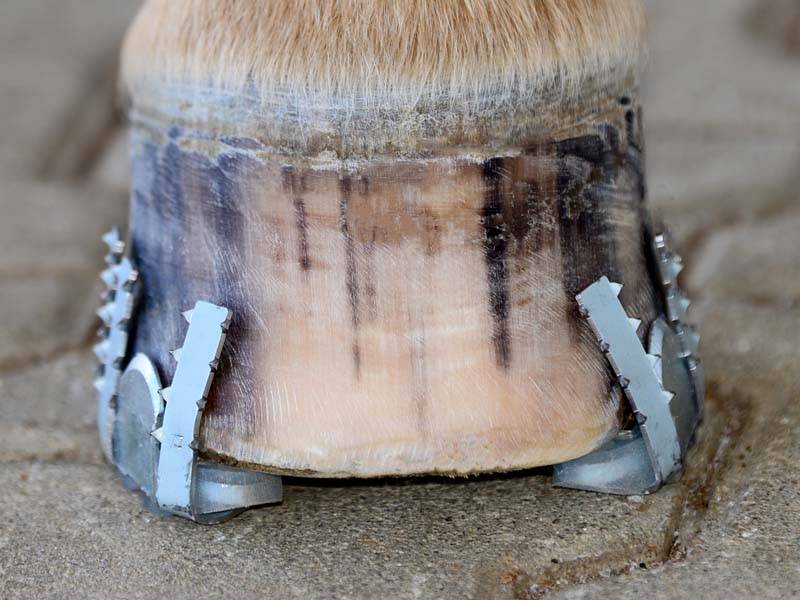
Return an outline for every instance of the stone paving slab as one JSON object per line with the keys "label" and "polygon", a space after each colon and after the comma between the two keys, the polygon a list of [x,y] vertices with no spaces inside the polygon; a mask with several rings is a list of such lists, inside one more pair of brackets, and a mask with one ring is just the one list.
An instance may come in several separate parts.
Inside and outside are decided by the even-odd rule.
{"label": "stone paving slab", "polygon": [[22,461],[26,460],[104,464],[97,438],[95,405],[92,400],[96,394],[90,379],[98,364],[92,352],[85,351],[70,353],[28,368],[16,370],[9,374],[0,374],[0,462]]}
{"label": "stone paving slab", "polygon": [[4,182],[0,191],[0,287],[0,305],[4,311],[0,323],[0,371],[16,366],[25,366],[29,361],[49,357],[55,353],[79,346],[85,346],[96,328],[95,311],[98,307],[101,284],[98,277],[103,265],[104,246],[100,237],[115,224],[125,225],[127,210],[127,198],[107,189],[28,182]]}
{"label": "stone paving slab", "polygon": [[800,80],[798,76],[798,63],[767,41],[752,37],[748,29],[747,18],[755,6],[766,0],[714,0],[703,2],[680,0],[665,2],[658,0],[645,0],[648,16],[649,68],[646,74],[647,110],[653,123],[674,124],[670,138],[691,142],[684,134],[692,124],[696,133],[718,129],[725,134],[736,132],[752,135],[754,131],[762,131],[767,142],[792,138],[800,127]]}
{"label": "stone paving slab", "polygon": [[[773,303],[776,310],[800,306],[800,210],[781,217],[721,230],[706,241],[699,256],[689,271],[688,285],[699,294],[738,298],[756,303]],[[800,188],[795,192],[800,200]]]}
{"label": "stone paving slab", "polygon": [[657,496],[631,500],[552,488],[544,475],[487,478],[477,481],[431,480],[377,484],[288,485],[284,504],[251,511],[222,526],[203,527],[172,517],[160,519],[143,510],[139,496],[124,489],[109,466],[8,463],[0,467],[0,486],[4,491],[4,502],[0,504],[0,569],[0,593],[4,598],[37,596],[158,598],[169,588],[171,597],[223,596],[235,590],[237,597],[302,598],[362,597],[367,598],[512,598],[532,584],[528,574],[559,570],[589,558],[596,568],[629,560],[646,561],[660,555],[677,487],[673,485]]}
{"label": "stone paving slab", "polygon": [[649,64],[643,82],[647,148],[648,184],[651,203],[662,211],[680,242],[689,242],[714,225],[765,210],[783,201],[784,190],[800,181],[800,63],[768,41],[751,36],[747,18],[762,0],[672,1],[646,0],[649,23]]}
{"label": "stone paving slab", "polygon": [[800,55],[800,5],[794,0],[760,0],[749,13],[747,20],[749,28],[758,36],[778,50],[791,54]]}
{"label": "stone paving slab", "polygon": [[693,141],[661,140],[651,126],[647,131],[649,142],[648,163],[657,167],[650,170],[649,192],[652,206],[669,225],[677,241],[684,249],[691,247],[705,236],[707,230],[723,225],[781,211],[797,200],[786,192],[800,185],[800,131],[793,140],[767,142],[762,139],[752,139],[742,132],[739,139],[720,141],[704,139]]}
{"label": "stone paving slab", "polygon": [[0,5],[0,96],[2,100],[0,123],[3,139],[0,143],[0,177],[20,179],[35,174],[52,148],[51,143],[63,129],[70,112],[92,93],[93,84],[103,70],[114,64],[122,35],[138,4],[135,0],[4,0]]}
{"label": "stone paving slab", "polygon": [[120,195],[118,191],[97,186],[89,187],[59,183],[42,183],[27,181],[4,180],[0,194],[0,212],[4,217],[0,222],[0,278],[5,280],[18,271],[33,272],[46,269],[52,272],[102,268],[105,248],[100,236],[115,224],[125,223],[128,209],[127,193]]}

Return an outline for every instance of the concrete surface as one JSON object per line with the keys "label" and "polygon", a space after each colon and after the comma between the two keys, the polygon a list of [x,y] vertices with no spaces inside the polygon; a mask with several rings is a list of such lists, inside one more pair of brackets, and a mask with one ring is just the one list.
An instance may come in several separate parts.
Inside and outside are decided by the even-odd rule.
{"label": "concrete surface", "polygon": [[108,100],[113,92],[113,56],[135,3],[122,0],[6,0],[0,12],[0,310],[0,597],[129,598],[193,597],[288,598],[640,598],[783,598],[800,596],[800,234],[800,58],[768,21],[756,22],[758,0],[649,2],[651,58],[645,86],[650,198],[673,227],[689,267],[683,279],[695,299],[693,314],[700,327],[710,393],[708,415],[683,481],[647,498],[619,498],[551,488],[547,470],[461,481],[427,479],[377,483],[290,482],[283,505],[255,510],[219,527],[201,527],[173,518],[157,518],[142,509],[140,497],[125,490],[102,458],[95,436],[91,340],[102,255],[99,234],[126,214],[124,134]]}

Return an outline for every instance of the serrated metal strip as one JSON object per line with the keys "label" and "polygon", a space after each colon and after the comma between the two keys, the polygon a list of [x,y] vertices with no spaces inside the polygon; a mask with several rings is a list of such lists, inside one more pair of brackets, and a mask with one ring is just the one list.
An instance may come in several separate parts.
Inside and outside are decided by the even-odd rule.
{"label": "serrated metal strip", "polygon": [[128,340],[128,326],[133,312],[135,296],[134,287],[138,279],[138,273],[128,258],[122,256],[125,246],[119,237],[119,231],[115,228],[102,237],[109,249],[106,259],[107,267],[100,276],[106,285],[106,303],[96,312],[103,322],[99,343],[93,348],[101,366],[102,374],[94,381],[98,394],[97,417],[101,446],[107,459],[112,462],[112,435],[114,412],[113,408],[119,385],[122,364],[126,355]]}
{"label": "serrated metal strip", "polygon": [[[160,433],[152,434],[163,418],[164,403],[160,393],[161,387],[159,376],[152,362],[143,354],[136,354],[121,377],[114,429],[114,453],[116,465],[128,487],[142,491],[149,499],[145,505],[160,513],[166,512],[156,503],[157,476],[160,448]],[[195,467],[191,512],[191,519],[204,523],[214,523],[223,521],[251,506],[280,502],[282,498],[282,482],[279,476],[206,461],[198,460]]]}
{"label": "serrated metal strip", "polygon": [[687,312],[691,302],[678,284],[678,277],[683,269],[683,259],[671,247],[668,233],[664,230],[659,230],[652,236],[653,251],[655,255],[658,271],[659,282],[664,299],[667,319],[674,326],[686,329],[686,342],[691,345],[686,349],[693,355],[697,350],[697,337],[690,326],[687,316]]}
{"label": "serrated metal strip", "polygon": [[652,238],[652,246],[657,265],[659,282],[665,307],[666,316],[679,338],[682,349],[682,355],[687,359],[692,379],[694,405],[698,414],[702,414],[703,410],[705,390],[704,383],[704,372],[698,356],[700,338],[695,328],[688,320],[687,312],[691,302],[678,283],[678,276],[683,268],[682,258],[672,249],[669,232],[662,224],[658,224]]}
{"label": "serrated metal strip", "polygon": [[161,442],[157,472],[156,497],[159,508],[194,519],[193,504],[198,438],[201,416],[224,341],[231,314],[230,310],[203,301],[197,302],[193,310],[183,314],[190,323],[171,386],[164,396],[166,401],[162,428],[154,434]]}
{"label": "serrated metal strip", "polygon": [[664,391],[653,367],[653,363],[629,322],[629,318],[617,297],[619,284],[613,286],[605,276],[579,294],[576,298],[582,313],[586,316],[600,344],[619,380],[620,384],[634,411],[657,478],[662,482],[681,466],[681,451],[676,428],[670,410],[669,402],[673,394]]}

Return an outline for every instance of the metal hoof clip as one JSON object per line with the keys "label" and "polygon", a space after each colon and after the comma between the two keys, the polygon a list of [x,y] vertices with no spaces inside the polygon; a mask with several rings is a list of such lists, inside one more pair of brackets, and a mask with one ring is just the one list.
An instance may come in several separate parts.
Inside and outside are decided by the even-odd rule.
{"label": "metal hoof clip", "polygon": [[145,354],[136,354],[120,375],[127,348],[127,326],[133,311],[133,285],[138,278],[128,258],[122,258],[124,247],[115,229],[104,237],[111,250],[108,259],[110,266],[101,276],[108,286],[105,305],[99,310],[105,326],[101,331],[102,340],[95,348],[103,370],[97,384],[99,395],[98,418],[100,435],[109,458],[118,468],[127,486],[144,492],[149,507],[159,512],[178,515],[202,523],[218,523],[234,516],[249,507],[282,501],[282,483],[280,476],[204,461],[198,456],[200,424],[207,397],[223,347],[232,312],[226,308],[201,301],[183,315],[189,324],[183,347],[171,353],[178,363],[171,387],[163,387],[155,367]]}
{"label": "metal hoof clip", "polygon": [[603,277],[576,296],[581,314],[586,318],[618,380],[618,387],[630,403],[637,423],[634,429],[623,431],[600,448],[588,455],[554,466],[554,485],[614,494],[632,495],[655,491],[681,470],[689,446],[702,413],[704,392],[702,368],[696,355],[698,337],[684,317],[689,302],[677,286],[676,278],[681,268],[681,259],[667,248],[666,234],[659,233],[653,237],[653,251],[667,317],[653,321],[647,336],[647,350],[636,334],[642,322],[628,317],[618,298],[622,286]]}

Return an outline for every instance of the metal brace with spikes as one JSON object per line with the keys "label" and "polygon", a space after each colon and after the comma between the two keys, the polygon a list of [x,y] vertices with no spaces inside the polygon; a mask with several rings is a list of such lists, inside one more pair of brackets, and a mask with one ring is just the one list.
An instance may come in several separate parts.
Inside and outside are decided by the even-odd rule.
{"label": "metal brace with spikes", "polygon": [[161,509],[193,518],[193,489],[195,477],[199,429],[203,410],[224,342],[231,316],[230,310],[204,302],[198,302],[194,310],[182,313],[189,325],[184,347],[171,352],[177,363],[172,386],[162,389],[160,393],[166,405],[163,418],[163,426],[152,433],[160,443],[160,451],[156,482],[156,499]]}
{"label": "metal brace with spikes", "polygon": [[114,461],[128,487],[144,492],[148,508],[160,513],[182,516],[204,524],[219,523],[232,517],[249,507],[278,502],[282,500],[282,482],[280,477],[202,460],[198,455],[199,433],[203,410],[224,343],[231,312],[226,308],[199,301],[193,309],[182,314],[189,324],[183,347],[171,353],[178,363],[171,387],[163,387],[153,363],[143,353],[134,356],[121,378],[113,432]]}
{"label": "metal brace with spikes", "polygon": [[678,284],[677,278],[683,268],[682,258],[671,248],[671,236],[664,226],[658,224],[652,237],[652,251],[657,267],[659,281],[667,319],[679,337],[683,356],[685,357],[692,373],[692,380],[695,390],[696,410],[702,415],[704,399],[704,372],[698,356],[699,336],[694,327],[687,318],[687,310],[690,305],[690,301]]}
{"label": "metal brace with spikes", "polygon": [[133,312],[135,297],[134,288],[138,280],[138,273],[128,258],[123,256],[126,244],[120,239],[119,230],[114,228],[103,236],[103,240],[108,247],[108,253],[105,258],[107,267],[101,274],[101,278],[105,285],[105,290],[102,297],[104,303],[97,312],[103,324],[98,333],[100,340],[93,348],[100,364],[94,384],[98,392],[97,418],[102,448],[107,459],[112,460],[112,431],[113,417],[122,364],[126,355],[128,340],[128,326]]}
{"label": "metal brace with spikes", "polygon": [[218,523],[234,516],[249,507],[282,501],[281,477],[202,460],[198,455],[198,435],[206,399],[223,346],[231,313],[228,309],[200,301],[182,316],[190,323],[183,346],[172,353],[178,364],[171,387],[163,388],[155,367],[146,355],[138,354],[131,359],[124,372],[120,373],[126,357],[128,328],[134,309],[134,288],[139,276],[129,258],[124,257],[125,245],[120,239],[118,230],[114,229],[102,238],[110,249],[106,260],[108,267],[100,276],[107,286],[103,298],[105,303],[98,312],[104,324],[100,332],[102,339],[94,348],[101,363],[102,375],[96,382],[98,393],[98,426],[104,453],[116,465],[127,487],[144,492],[148,508],[160,513],[175,514],[203,523]]}
{"label": "metal brace with spikes", "polygon": [[[683,329],[659,317],[650,327],[646,351],[637,334],[641,322],[628,316],[618,298],[622,286],[603,277],[576,296],[581,313],[589,323],[618,380],[614,393],[621,389],[633,409],[637,424],[635,429],[621,432],[599,449],[586,456],[554,466],[554,483],[559,486],[626,495],[648,493],[656,490],[682,468],[684,458],[699,420],[702,402],[699,364],[693,353],[688,353]],[[659,275],[670,274],[671,290],[664,290],[666,304],[668,291],[677,302],[675,279],[681,264],[670,257],[669,262],[659,262]]]}
{"label": "metal brace with spikes", "polygon": [[163,415],[163,425],[151,433],[160,446],[156,476],[155,497],[159,509],[205,523],[219,522],[234,515],[249,506],[279,501],[282,493],[280,477],[198,461],[200,423],[212,379],[216,370],[231,317],[231,310],[206,302],[198,302],[193,309],[182,314],[190,325],[183,346],[171,353],[178,363],[171,387],[160,390],[161,397],[166,404]]}

